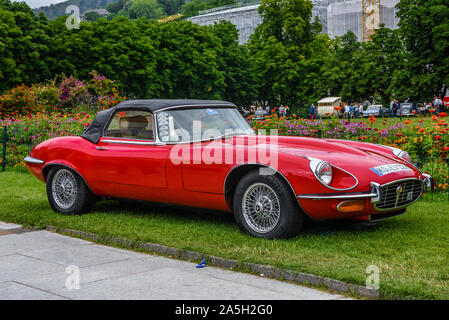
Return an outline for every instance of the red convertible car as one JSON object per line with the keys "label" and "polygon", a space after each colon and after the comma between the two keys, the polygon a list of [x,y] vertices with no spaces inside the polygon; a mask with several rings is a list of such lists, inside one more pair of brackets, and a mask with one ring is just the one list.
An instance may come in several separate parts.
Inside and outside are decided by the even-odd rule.
{"label": "red convertible car", "polygon": [[37,145],[24,160],[29,171],[46,184],[49,203],[54,210],[66,214],[79,214],[90,210],[98,198],[116,198],[133,199],[232,212],[239,227],[253,236],[271,239],[291,236],[300,231],[305,216],[318,220],[346,218],[377,221],[404,213],[407,206],[418,200],[426,188],[431,188],[432,178],[420,172],[410,161],[410,157],[405,151],[380,145],[343,140],[318,139],[314,138],[255,134],[233,103],[221,101],[187,100],[130,100],[98,113],[91,124],[82,135],[54,138]]}

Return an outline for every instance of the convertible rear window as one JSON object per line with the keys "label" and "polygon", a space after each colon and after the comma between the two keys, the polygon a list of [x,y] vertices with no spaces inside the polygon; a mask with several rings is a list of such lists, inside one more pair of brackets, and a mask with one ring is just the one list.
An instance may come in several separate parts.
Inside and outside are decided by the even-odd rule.
{"label": "convertible rear window", "polygon": [[109,124],[105,132],[105,136],[110,137],[117,137],[124,138],[137,139],[154,140],[153,132],[152,119],[152,114],[146,111],[128,110],[124,111],[118,110],[114,115]]}

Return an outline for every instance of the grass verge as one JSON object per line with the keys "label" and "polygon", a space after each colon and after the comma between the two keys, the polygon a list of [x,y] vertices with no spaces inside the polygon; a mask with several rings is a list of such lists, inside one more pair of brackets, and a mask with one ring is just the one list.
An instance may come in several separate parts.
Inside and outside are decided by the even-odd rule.
{"label": "grass verge", "polygon": [[0,172],[0,220],[22,224],[29,227],[42,228],[48,225],[94,233],[102,237],[118,237],[140,242],[150,242],[220,257],[318,275],[364,286],[367,278],[366,267],[373,264],[380,268],[380,297],[385,298],[408,297],[413,298],[449,299],[449,202],[421,200],[410,207],[405,215],[370,226],[341,223],[308,225],[303,233],[293,239],[271,241],[253,238],[240,232],[229,214],[201,212],[157,207],[150,204],[136,203],[121,203],[117,201],[105,201],[98,203],[94,212],[80,216],[65,216],[53,213],[47,202],[44,185],[29,174],[12,171]]}

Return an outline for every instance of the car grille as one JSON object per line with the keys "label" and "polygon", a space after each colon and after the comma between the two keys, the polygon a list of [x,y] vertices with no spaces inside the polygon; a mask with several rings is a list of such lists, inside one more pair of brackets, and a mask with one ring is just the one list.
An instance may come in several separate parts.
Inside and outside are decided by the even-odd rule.
{"label": "car grille", "polygon": [[376,205],[377,209],[385,210],[399,208],[414,202],[421,196],[423,189],[423,185],[422,181],[417,179],[412,179],[414,180],[400,181],[386,185],[380,187],[381,195],[380,201]]}

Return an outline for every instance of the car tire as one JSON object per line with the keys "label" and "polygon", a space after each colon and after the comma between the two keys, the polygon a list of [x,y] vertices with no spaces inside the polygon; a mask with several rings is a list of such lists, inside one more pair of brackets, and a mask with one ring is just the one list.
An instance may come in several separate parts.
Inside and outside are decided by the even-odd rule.
{"label": "car tire", "polygon": [[233,209],[236,222],[241,230],[255,237],[268,239],[287,238],[294,236],[301,230],[304,220],[304,216],[293,194],[291,189],[278,174],[270,175],[261,175],[258,170],[254,170],[244,175],[237,185],[234,193],[233,202]]}
{"label": "car tire", "polygon": [[74,171],[66,167],[57,166],[50,169],[46,181],[46,187],[48,200],[53,210],[67,215],[74,215],[84,213],[90,211],[95,204],[95,195],[90,191],[82,177]]}

